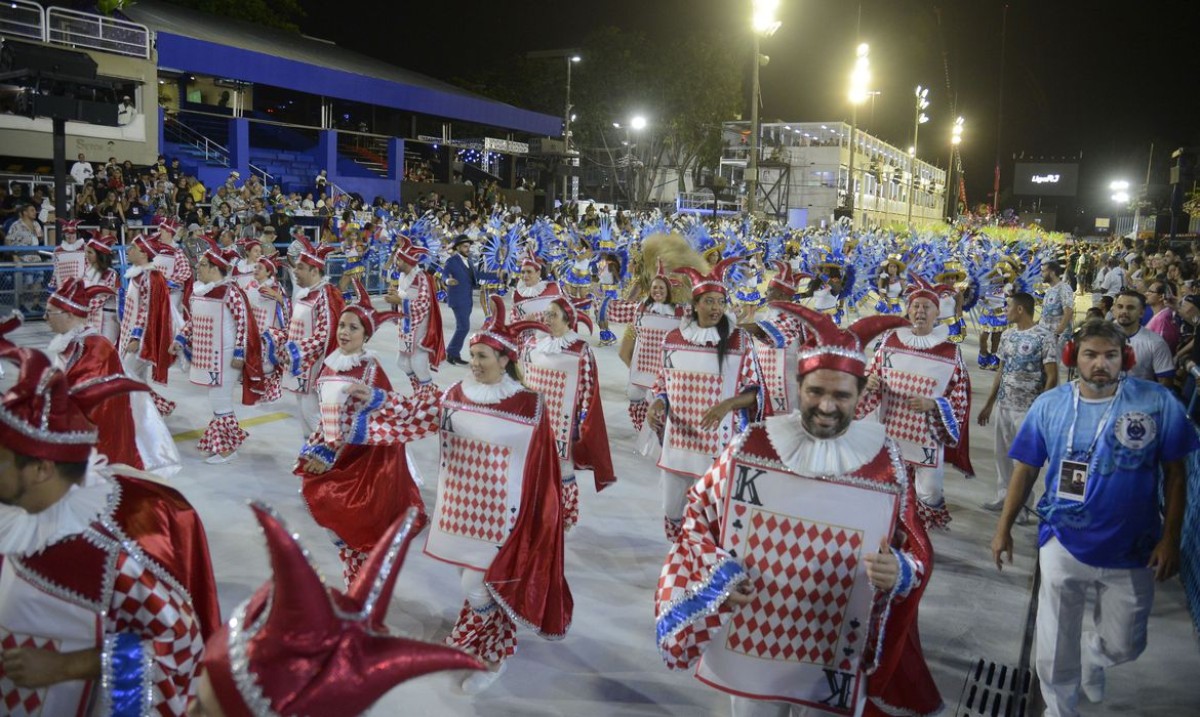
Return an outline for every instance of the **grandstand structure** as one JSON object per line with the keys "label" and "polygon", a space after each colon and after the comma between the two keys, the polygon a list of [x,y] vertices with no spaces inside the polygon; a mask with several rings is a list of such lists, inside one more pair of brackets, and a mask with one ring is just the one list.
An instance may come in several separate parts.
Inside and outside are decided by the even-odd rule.
{"label": "grandstand structure", "polygon": [[[244,177],[253,172],[286,191],[311,191],[318,170],[327,169],[329,184],[366,197],[411,198],[421,191],[437,191],[450,198],[467,188],[454,180],[496,181],[502,189],[513,189],[520,179],[537,170],[526,166],[530,139],[562,136],[562,118],[508,105],[365,56],[323,40],[209,15],[154,0],[140,0],[112,18],[27,0],[7,0],[0,5],[0,37],[23,58],[36,58],[41,47],[85,53],[95,61],[99,78],[112,88],[112,102],[128,96],[134,109],[120,126],[109,127],[83,122],[66,123],[66,154],[72,161],[80,152],[95,163],[113,156],[146,166],[162,154],[180,159],[185,171],[213,188],[235,170]],[[0,120],[0,170],[47,173],[52,150],[50,119],[19,115],[15,100],[20,90],[9,87]],[[421,187],[405,187],[405,175],[419,168]],[[533,205],[531,195],[517,199]]]}

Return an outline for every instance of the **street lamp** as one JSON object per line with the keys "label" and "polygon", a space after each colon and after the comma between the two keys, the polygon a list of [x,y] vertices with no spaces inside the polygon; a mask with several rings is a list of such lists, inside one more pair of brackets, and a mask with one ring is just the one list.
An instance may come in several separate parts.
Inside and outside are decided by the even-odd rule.
{"label": "street lamp", "polygon": [[857,116],[857,107],[870,96],[869,84],[870,80],[869,45],[861,42],[856,49],[856,58],[854,68],[851,74],[851,80],[849,98],[852,108],[852,121],[850,137],[850,150],[848,168],[848,195],[847,204],[853,224],[854,218],[856,186],[854,179],[854,165],[856,146]]}
{"label": "street lamp", "polygon": [[780,23],[775,16],[781,0],[753,0],[751,24],[753,39],[753,55],[751,113],[751,131],[748,164],[745,175],[747,194],[746,210],[748,215],[752,215],[755,210],[758,178],[759,108],[761,90],[760,83],[760,68],[766,58],[760,54],[760,42],[762,37],[768,37],[778,30]]}
{"label": "street lamp", "polygon": [[[957,201],[956,192],[957,184],[953,181],[956,164],[955,160],[958,147],[962,140],[964,122],[964,118],[960,116],[956,119],[951,131],[951,150],[949,171],[949,178],[947,185],[948,217],[953,220],[957,212]],[[961,176],[958,181],[961,182]]]}
{"label": "street lamp", "polygon": [[910,169],[909,176],[907,222],[911,225],[913,206],[913,192],[916,160],[915,155],[919,129],[920,125],[929,121],[929,117],[923,111],[929,107],[928,96],[929,89],[918,85],[915,91],[915,112],[913,144],[909,151],[910,159]]}
{"label": "street lamp", "polygon": [[1116,180],[1110,183],[1109,187],[1112,192],[1111,199],[1114,203],[1126,205],[1129,203],[1131,197],[1128,191],[1130,185],[1128,181],[1122,180]]}
{"label": "street lamp", "polygon": [[[571,100],[571,87],[572,65],[581,61],[581,57],[577,55],[566,56],[566,94],[564,116],[564,154],[568,157],[567,161],[570,162],[571,146],[571,123],[575,117]],[[563,176],[563,193],[564,203],[570,195],[571,177]]]}
{"label": "street lamp", "polygon": [[642,115],[635,115],[624,125],[619,122],[613,122],[612,126],[616,129],[624,129],[626,137],[623,143],[627,147],[626,160],[627,167],[626,178],[626,193],[631,211],[635,206],[635,198],[632,186],[635,175],[633,168],[633,149],[635,145],[630,136],[631,131],[641,131],[647,127],[649,121]]}

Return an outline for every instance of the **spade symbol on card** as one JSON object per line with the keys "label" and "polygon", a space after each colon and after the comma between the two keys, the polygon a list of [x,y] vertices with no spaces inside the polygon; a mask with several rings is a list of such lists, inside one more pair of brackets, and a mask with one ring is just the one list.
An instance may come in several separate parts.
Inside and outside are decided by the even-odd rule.
{"label": "spade symbol on card", "polygon": [[857,618],[853,618],[850,623],[851,628],[855,630],[859,627],[861,623],[860,622]]}
{"label": "spade symbol on card", "polygon": [[843,653],[848,657],[854,654],[854,649],[848,646],[843,649]]}

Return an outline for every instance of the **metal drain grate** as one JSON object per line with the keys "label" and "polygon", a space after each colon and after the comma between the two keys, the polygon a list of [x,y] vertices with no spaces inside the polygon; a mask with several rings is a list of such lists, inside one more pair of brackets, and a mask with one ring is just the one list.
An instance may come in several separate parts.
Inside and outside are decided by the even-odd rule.
{"label": "metal drain grate", "polygon": [[1034,713],[1030,695],[1034,680],[1034,671],[979,659],[967,673],[955,717],[1031,717]]}

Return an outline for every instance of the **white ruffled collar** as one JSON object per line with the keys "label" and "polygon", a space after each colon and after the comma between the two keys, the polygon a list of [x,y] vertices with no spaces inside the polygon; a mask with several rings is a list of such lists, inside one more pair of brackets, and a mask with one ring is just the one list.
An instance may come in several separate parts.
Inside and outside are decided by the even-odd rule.
{"label": "white ruffled collar", "polygon": [[58,250],[63,251],[79,251],[84,247],[85,241],[81,238],[77,238],[75,242],[64,241],[59,245]]}
{"label": "white ruffled collar", "polygon": [[936,330],[943,327],[936,327],[931,333],[920,336],[913,334],[912,329],[907,327],[903,327],[895,330],[895,334],[900,341],[907,347],[917,349],[927,349],[932,348],[946,341],[946,335],[948,335],[948,327],[944,333]]}
{"label": "white ruffled collar", "polygon": [[504,374],[499,382],[492,384],[481,384],[472,376],[467,377],[461,383],[463,393],[470,401],[480,404],[496,404],[524,390],[524,386],[507,374]]}
{"label": "white ruffled collar", "polygon": [[520,282],[516,288],[517,294],[523,298],[534,298],[542,295],[546,288],[547,282],[543,280],[532,286],[528,286]]}
{"label": "white ruffled collar", "polygon": [[220,281],[212,283],[205,283],[197,281],[193,282],[193,295],[200,296],[205,296],[214,289],[229,282],[228,276]]}
{"label": "white ruffled collar", "polygon": [[369,359],[375,357],[371,351],[365,349],[355,354],[347,354],[340,348],[335,348],[325,359],[323,365],[334,371],[341,372],[351,371]]}
{"label": "white ruffled collar", "polygon": [[131,280],[139,276],[149,269],[150,265],[142,266],[131,265],[126,270],[124,276],[125,279]]}
{"label": "white ruffled collar", "polygon": [[237,269],[239,272],[244,274],[249,273],[253,273],[256,262],[251,262],[249,259],[243,258],[237,262]]}
{"label": "white ruffled collar", "polygon": [[305,299],[314,292],[322,289],[328,282],[328,277],[322,277],[322,279],[315,285],[306,289],[297,285],[297,291],[295,297],[297,300],[301,300]]}
{"label": "white ruffled collar", "polygon": [[0,504],[0,555],[29,555],[39,552],[48,546],[80,533],[110,510],[110,498],[115,488],[111,480],[106,458],[94,452],[82,485],[72,485],[64,496],[52,506],[36,514],[32,514],[19,507]]}
{"label": "white ruffled collar", "polygon": [[658,302],[652,302],[645,310],[649,313],[667,316],[674,316],[676,312],[676,308],[674,304]]}
{"label": "white ruffled collar", "polygon": [[56,334],[48,344],[46,352],[53,360],[58,361],[61,359],[61,354],[77,339],[95,331],[89,324],[82,324],[71,329],[61,334]]}
{"label": "white ruffled collar", "polygon": [[[697,345],[718,345],[720,338],[717,326],[703,328],[693,319],[688,318],[684,322],[680,328],[681,333],[687,342]],[[737,324],[736,317],[729,313],[725,314],[731,327]]]}
{"label": "white ruffled collar", "polygon": [[547,355],[559,354],[580,339],[579,334],[569,330],[560,337],[545,336],[537,340],[530,351]]}
{"label": "white ruffled collar", "polygon": [[886,437],[886,429],[882,424],[871,420],[854,420],[843,434],[829,439],[816,438],[804,429],[799,413],[770,417],[764,421],[764,427],[770,442],[783,463],[792,471],[802,476],[837,476],[851,473],[874,459],[882,448]]}

